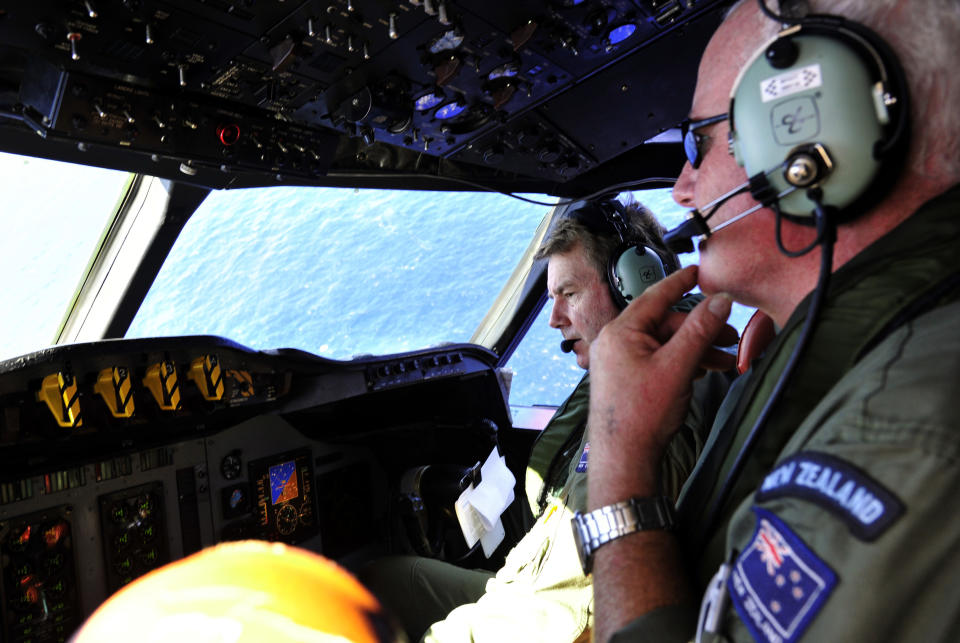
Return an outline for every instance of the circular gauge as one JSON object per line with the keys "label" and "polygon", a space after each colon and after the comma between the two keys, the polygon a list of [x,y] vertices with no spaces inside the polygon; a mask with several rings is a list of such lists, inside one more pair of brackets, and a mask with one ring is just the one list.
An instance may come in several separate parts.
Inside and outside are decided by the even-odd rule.
{"label": "circular gauge", "polygon": [[401,134],[408,130],[412,123],[412,116],[408,116],[404,118],[398,118],[388,123],[385,129],[392,134]]}
{"label": "circular gauge", "polygon": [[309,505],[305,503],[300,513],[300,520],[302,524],[306,526],[310,526],[313,522],[313,517]]}
{"label": "circular gauge", "polygon": [[49,597],[58,598],[62,596],[66,589],[66,584],[62,578],[57,578],[53,579],[49,579],[43,583],[43,592],[46,596],[44,598]]}
{"label": "circular gauge", "polygon": [[455,49],[461,45],[464,39],[463,33],[456,29],[452,29],[443,33],[432,41],[428,48],[429,52],[434,54]]}
{"label": "circular gauge", "polygon": [[238,478],[242,469],[242,462],[240,457],[240,453],[238,450],[234,450],[224,456],[220,466],[221,473],[226,480],[232,480]]}
{"label": "circular gauge", "polygon": [[10,567],[15,579],[21,579],[30,576],[33,572],[33,565],[28,561],[15,561]]}
{"label": "circular gauge", "polygon": [[438,108],[434,115],[438,120],[445,120],[453,118],[461,114],[467,107],[466,103],[458,101],[452,101]]}
{"label": "circular gauge", "polygon": [[426,111],[436,106],[442,102],[445,97],[442,93],[433,90],[416,98],[414,102],[415,109],[419,111]]}
{"label": "circular gauge", "polygon": [[139,554],[139,559],[142,566],[148,568],[156,566],[160,559],[160,553],[157,547],[154,546],[143,550]]}
{"label": "circular gauge", "polygon": [[142,520],[148,517],[152,514],[155,507],[155,503],[152,495],[148,493],[138,497],[136,501],[136,509],[137,513]]}
{"label": "circular gauge", "polygon": [[117,559],[114,563],[114,568],[119,575],[123,575],[133,570],[134,564],[134,559],[132,555],[128,555]]}
{"label": "circular gauge", "polygon": [[497,67],[490,72],[487,77],[488,80],[494,80],[500,78],[509,78],[517,76],[518,72],[517,64],[513,63],[507,63]]}
{"label": "circular gauge", "polygon": [[123,531],[123,532],[115,536],[113,541],[114,547],[114,551],[117,552],[121,551],[130,545],[131,540],[129,531]]}
{"label": "circular gauge", "polygon": [[626,23],[613,28],[608,32],[607,37],[608,42],[612,45],[619,44],[634,34],[637,28],[637,25],[632,23]]}
{"label": "circular gauge", "polygon": [[278,532],[283,535],[289,535],[295,531],[299,521],[299,516],[296,508],[289,504],[285,504],[278,509],[276,520],[276,524]]}
{"label": "circular gauge", "polygon": [[128,522],[130,516],[129,507],[123,502],[121,501],[114,504],[110,509],[109,515],[111,520],[114,524],[122,524]]}
{"label": "circular gauge", "polygon": [[155,525],[151,522],[147,521],[140,524],[139,533],[141,542],[145,544],[154,540],[158,534]]}
{"label": "circular gauge", "polygon": [[[493,107],[483,102],[476,102],[463,109],[458,109],[456,114],[442,121],[441,130],[446,135],[458,136],[475,131],[490,121],[495,111]],[[438,108],[443,110],[447,105]]]}
{"label": "circular gauge", "polygon": [[57,552],[48,555],[44,558],[42,563],[44,568],[48,574],[52,574],[58,572],[63,568],[64,562],[64,554]]}

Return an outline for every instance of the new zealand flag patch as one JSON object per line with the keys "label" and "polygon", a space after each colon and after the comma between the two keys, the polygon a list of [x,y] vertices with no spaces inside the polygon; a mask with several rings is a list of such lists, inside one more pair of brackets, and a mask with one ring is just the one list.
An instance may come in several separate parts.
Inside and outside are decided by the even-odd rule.
{"label": "new zealand flag patch", "polygon": [[822,607],[837,582],[835,573],[815,554],[774,514],[758,507],[753,507],[757,517],[757,528],[748,546],[738,557],[727,584],[736,610],[756,641],[792,643],[797,640]]}
{"label": "new zealand flag patch", "polygon": [[575,472],[579,473],[583,473],[587,471],[588,461],[589,445],[588,441],[584,446],[584,448],[579,461],[576,467]]}

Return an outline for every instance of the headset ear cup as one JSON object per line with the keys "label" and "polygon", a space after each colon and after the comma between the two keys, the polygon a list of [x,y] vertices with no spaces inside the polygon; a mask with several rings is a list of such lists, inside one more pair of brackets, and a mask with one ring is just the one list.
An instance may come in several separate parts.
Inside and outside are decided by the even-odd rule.
{"label": "headset ear cup", "polygon": [[638,297],[650,286],[664,278],[666,274],[663,263],[657,253],[648,247],[631,245],[620,249],[612,255],[608,270],[608,278],[613,298],[621,309],[626,307],[632,301]]}
{"label": "headset ear cup", "polygon": [[[859,24],[812,15],[790,33],[764,45],[744,68],[734,86],[730,104],[731,151],[750,177],[765,175],[776,193],[799,188],[778,200],[781,213],[811,225],[815,204],[806,196],[806,187],[820,187],[824,204],[842,211],[844,221],[866,210],[891,184],[890,175],[897,173],[902,154],[877,154],[876,150],[888,150],[903,138],[909,98],[897,59],[880,38]],[[785,171],[789,160],[815,149],[816,153],[807,155],[818,161],[819,174],[808,184]],[[795,57],[783,60],[765,54],[780,45],[789,45],[795,49]]]}

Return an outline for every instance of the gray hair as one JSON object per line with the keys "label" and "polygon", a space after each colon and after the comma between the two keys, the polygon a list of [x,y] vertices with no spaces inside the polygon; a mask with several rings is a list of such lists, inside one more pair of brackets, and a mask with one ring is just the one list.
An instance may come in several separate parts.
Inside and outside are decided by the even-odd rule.
{"label": "gray hair", "polygon": [[[911,95],[911,113],[912,139],[906,165],[912,172],[952,183],[960,179],[960,123],[954,111],[956,105],[960,105],[960,77],[955,68],[960,59],[957,55],[960,38],[960,3],[956,0],[809,0],[810,12],[839,15],[868,27],[884,39],[896,53],[904,70]],[[757,10],[752,14],[757,22],[756,31],[764,40],[774,37],[780,26]],[[741,68],[752,52],[746,51],[741,54],[745,58],[734,62]],[[757,0],[742,0],[734,8],[746,1],[754,4]],[[773,7],[773,1],[767,0],[769,6]]]}
{"label": "gray hair", "polygon": [[[535,255],[535,259],[542,259],[567,252],[579,244],[584,248],[591,262],[597,269],[601,276],[606,275],[609,260],[620,244],[620,239],[611,225],[592,229],[574,217],[565,216],[554,224]],[[624,204],[624,215],[628,225],[633,232],[635,241],[654,250],[663,262],[667,274],[679,269],[680,263],[678,257],[667,248],[663,240],[664,229],[650,210],[631,197]]]}

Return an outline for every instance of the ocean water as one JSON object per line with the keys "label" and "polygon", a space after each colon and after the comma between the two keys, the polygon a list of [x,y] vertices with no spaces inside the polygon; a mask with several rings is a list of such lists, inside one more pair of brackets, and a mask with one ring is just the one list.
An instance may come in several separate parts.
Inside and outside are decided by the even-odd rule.
{"label": "ocean water", "polygon": [[[467,342],[515,266],[549,207],[526,203],[499,194],[274,187],[212,193],[188,223],[159,274],[128,334],[135,337],[211,334],[224,336],[257,349],[296,347],[338,360],[358,355],[395,353],[451,342]],[[125,173],[0,153],[0,167],[7,198],[0,224],[0,272],[8,315],[0,316],[0,360],[50,345],[81,274],[128,178]],[[559,404],[582,375],[572,356],[559,353],[559,333],[547,325],[550,307],[548,303],[507,365],[513,372],[512,404]],[[634,193],[669,227],[681,222],[684,212],[672,202],[668,189]],[[735,309],[734,324],[741,328],[749,313]],[[686,255],[684,263],[696,262],[696,255]]]}
{"label": "ocean water", "polygon": [[[549,207],[526,203],[499,194],[277,187],[213,192],[189,221],[165,263],[126,336],[131,337],[207,334],[220,335],[256,349],[294,347],[339,360],[367,354],[385,354],[468,340],[511,273]],[[572,356],[559,353],[560,333],[547,325],[549,302],[507,366],[514,372],[510,404],[559,404],[583,374]],[[636,193],[670,228],[682,218],[682,211],[671,201],[667,189]]]}

